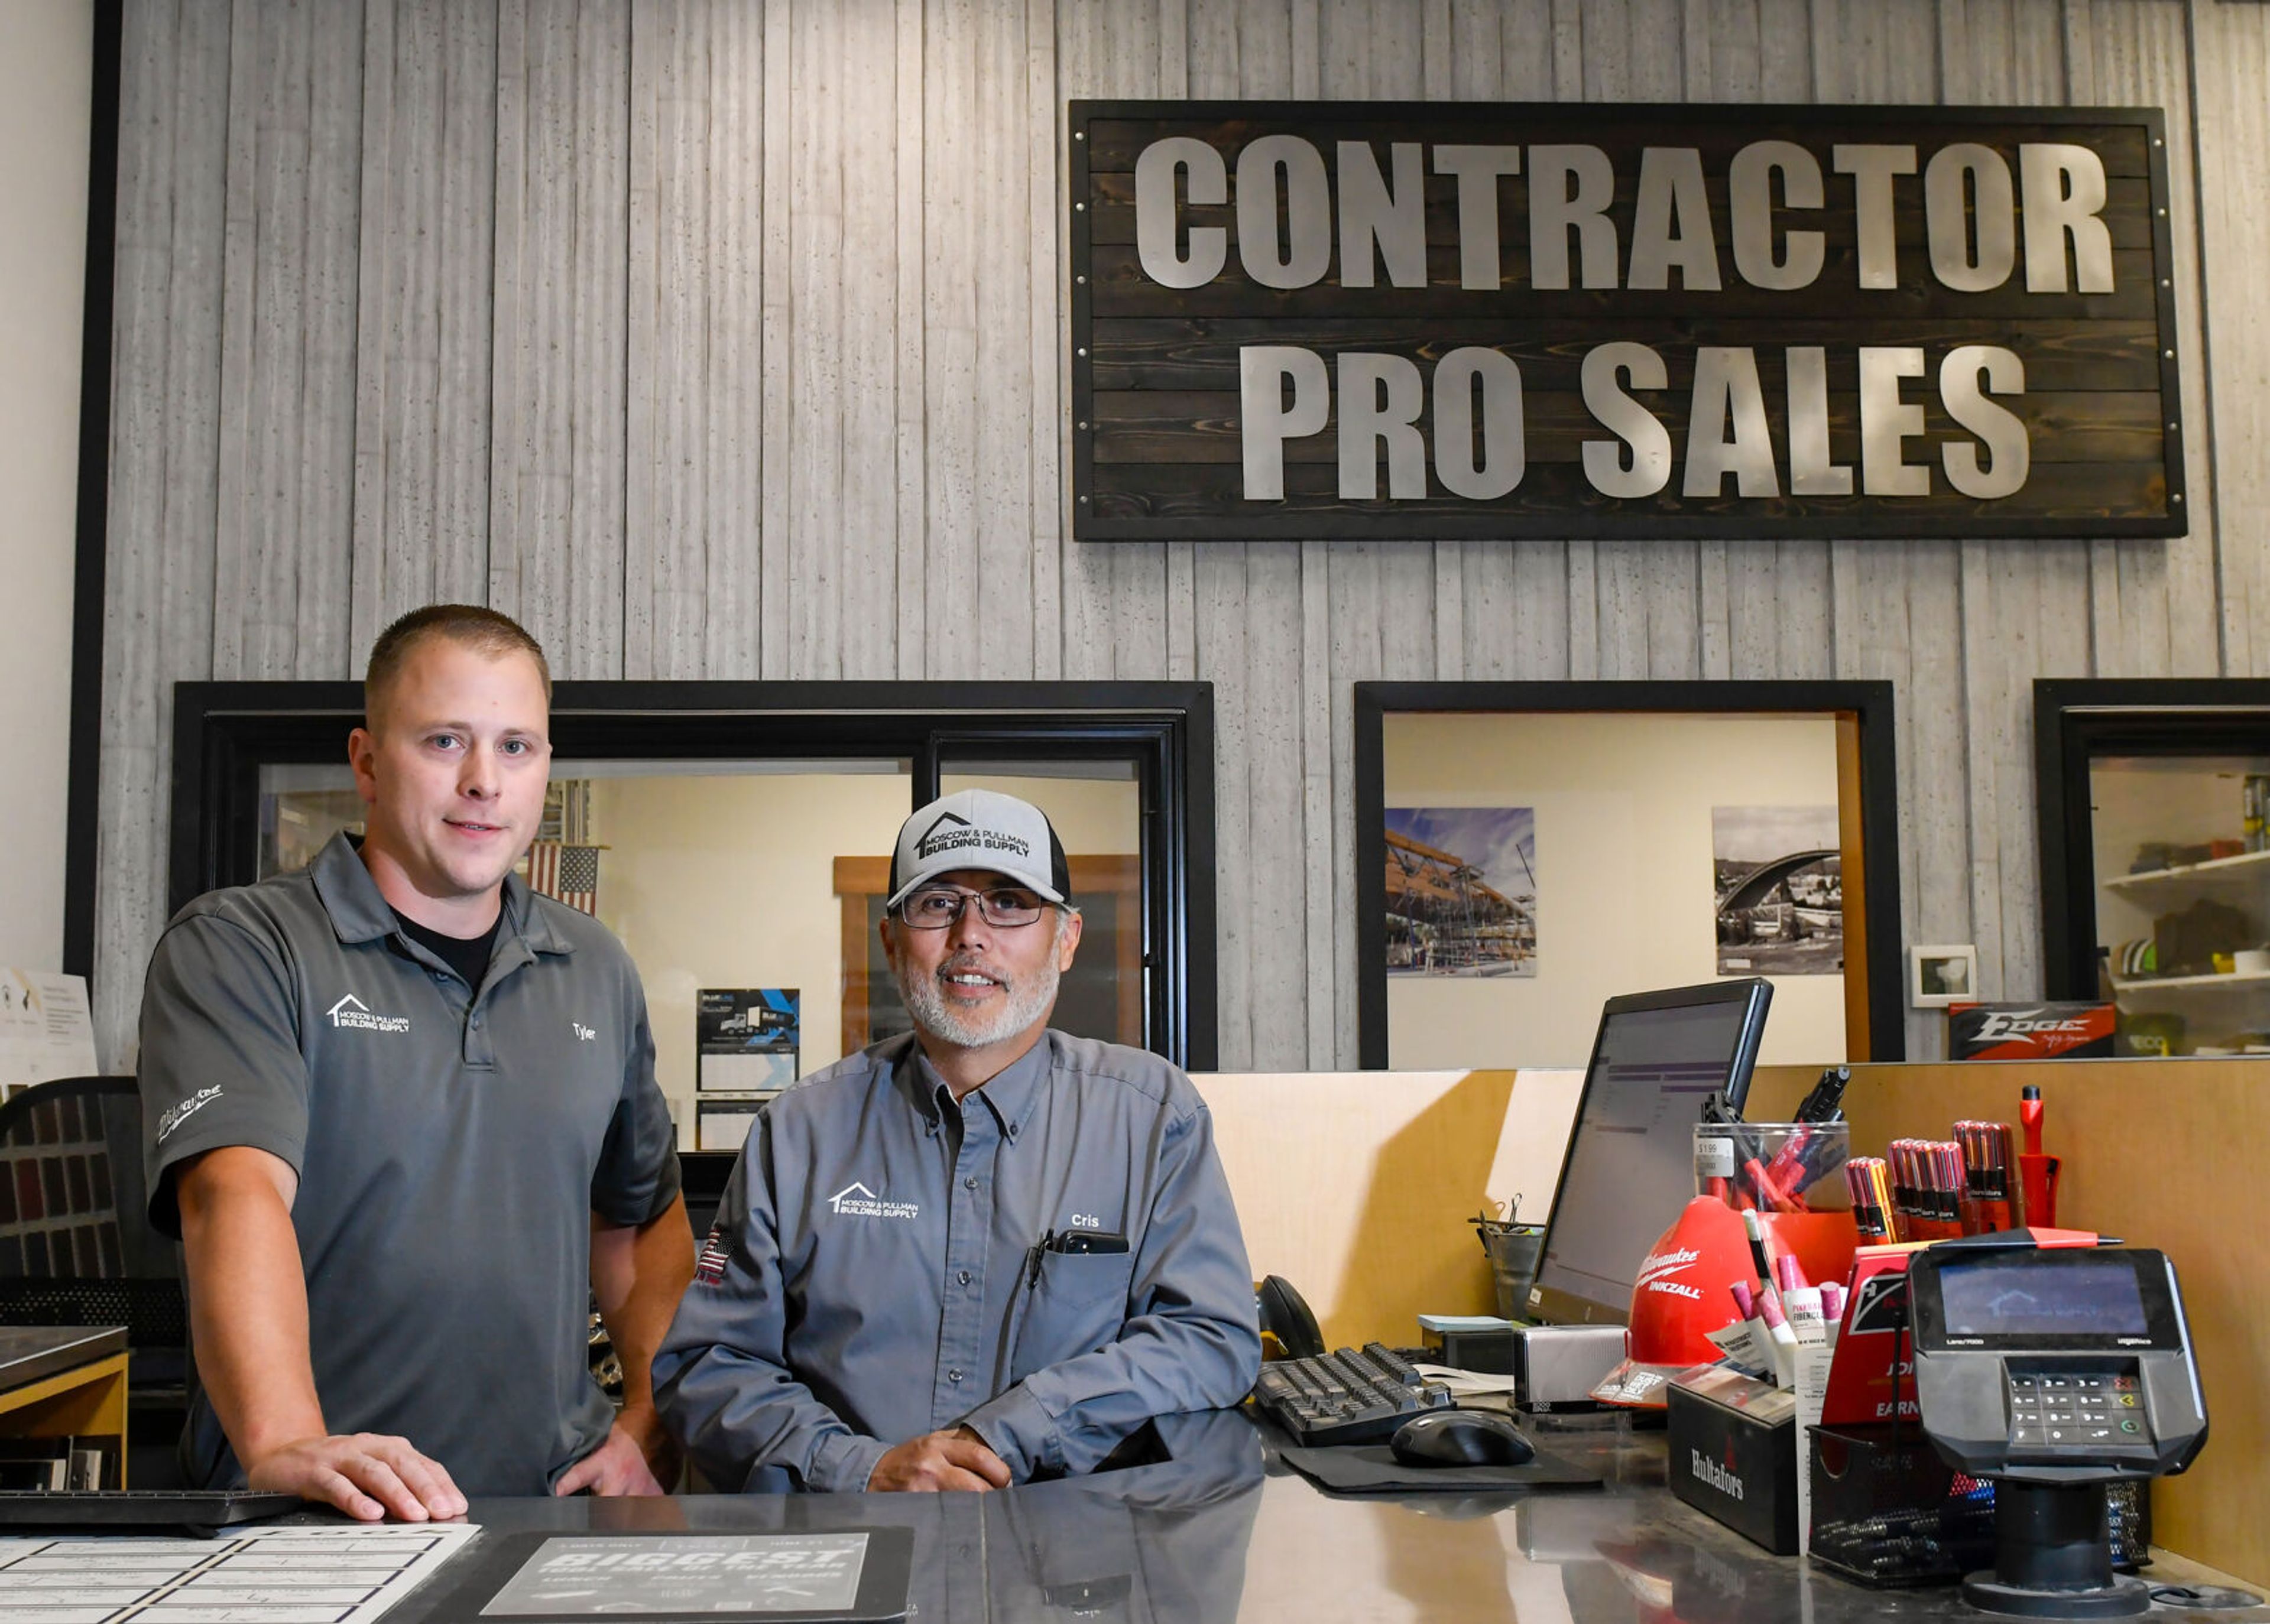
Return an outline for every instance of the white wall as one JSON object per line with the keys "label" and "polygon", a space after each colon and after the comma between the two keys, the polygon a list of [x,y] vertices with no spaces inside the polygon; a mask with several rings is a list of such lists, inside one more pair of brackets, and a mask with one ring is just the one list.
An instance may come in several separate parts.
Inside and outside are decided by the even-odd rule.
{"label": "white wall", "polygon": [[[1581,1066],[1587,1061],[1605,999],[1617,993],[1710,981],[1716,977],[1711,809],[1716,806],[1835,805],[1838,798],[1835,723],[1826,718],[1580,715],[1391,715],[1384,726],[1384,797],[1389,806],[1532,806],[1536,811],[1539,973],[1531,978],[1389,977],[1390,1064],[1394,1070]],[[1846,1056],[1842,976],[1778,976],[1761,1057],[1766,1063],[1828,1063]]]}
{"label": "white wall", "polygon": [[10,632],[0,641],[0,734],[9,765],[0,784],[0,965],[59,968],[62,949],[77,457],[92,79],[93,0],[20,0],[0,7],[0,480],[7,516],[0,525],[0,582],[4,582]]}

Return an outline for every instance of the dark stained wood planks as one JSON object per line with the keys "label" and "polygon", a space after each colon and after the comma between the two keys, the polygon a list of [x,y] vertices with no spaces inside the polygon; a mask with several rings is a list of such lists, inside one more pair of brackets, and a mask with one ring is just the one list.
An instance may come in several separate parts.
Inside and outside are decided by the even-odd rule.
{"label": "dark stained wood planks", "polygon": [[[1789,106],[1585,108],[1386,103],[1074,103],[1071,113],[1075,534],[1113,543],[1179,536],[1478,540],[1497,538],[1984,537],[2167,536],[2185,530],[2163,120],[2153,110],[1872,108],[1837,112]],[[1526,474],[1510,494],[1461,498],[1431,476],[1424,495],[1363,498],[1291,471],[1339,461],[1338,386],[1323,430],[1260,444],[1288,471],[1284,498],[1251,497],[1210,470],[1243,467],[1250,449],[1238,375],[1244,350],[1291,345],[1334,364],[1349,352],[1395,354],[1428,371],[1455,347],[1486,346],[1517,362]],[[1941,400],[1935,368],[1955,345],[1987,345],[2018,357],[2023,384],[1998,380],[1992,397],[2023,423],[2030,468],[2018,491],[1981,500],[1934,476],[1928,494],[1794,497],[1783,352],[1801,345],[1826,352],[1831,461],[1858,463],[1860,349],[1920,348],[1932,372],[1901,391],[1925,412],[1906,460],[1940,466],[1943,447],[1982,443]],[[1578,271],[1576,287],[1532,287],[1529,174],[1496,179],[1495,287],[1473,286],[1469,210],[1456,176],[1434,174],[1433,149],[1477,142],[1528,153],[1540,144],[1586,144],[1610,165],[1607,271]],[[1746,496],[1683,494],[1688,407],[1697,354],[1704,345],[1747,349],[1757,369],[1782,488]],[[1632,392],[1671,434],[1675,477],[1654,496],[1619,498],[1562,477],[1584,442],[1606,439],[1602,405],[1580,395],[1583,358],[1607,342],[1646,345],[1666,367],[1665,389]],[[2026,261],[2024,150],[2044,142],[2086,148],[2106,173],[2102,224],[2112,281],[2096,292],[2033,290]],[[1240,240],[1239,155],[1266,137],[1305,141],[1326,178],[1329,248],[1290,286],[1257,281]],[[1786,182],[1775,182],[1773,230],[1816,233],[1821,268],[1800,287],[1753,286],[1738,267],[1730,167],[1747,145],[1785,141],[1812,155],[1824,185],[1819,207],[1786,208]],[[1221,159],[1223,200],[1176,204],[1178,244],[1208,241],[1206,280],[1176,287],[1154,278],[1139,249],[1135,169],[1152,142],[1196,140]],[[1425,248],[1396,286],[1339,193],[1343,144],[1361,145],[1384,174],[1390,150],[1417,147]],[[1978,255],[1996,218],[1974,186],[1956,215],[1925,199],[1932,155],[1958,143],[1997,155],[2012,181],[2014,204],[1999,218],[2014,257],[1992,286],[1954,287],[1933,257],[1952,221]],[[1710,275],[1672,270],[1663,288],[1629,286],[1641,237],[1643,171],[1665,147],[1695,152],[1705,204],[1672,229],[1694,241],[1709,220]],[[1866,204],[1836,158],[1845,145],[1906,147],[1915,172],[1892,179],[1888,208]],[[1862,287],[1860,241],[1888,219],[1895,285]],[[1261,257],[1273,260],[1294,229],[1288,185],[1273,179],[1275,237]],[[1715,626],[1726,577],[1716,556],[1699,562]],[[1639,14],[1628,4],[1585,11],[1621,35]],[[1433,407],[1412,418],[1435,461]],[[1370,285],[1346,285],[1354,254],[1372,267]],[[1684,591],[1694,571],[1680,568],[1662,584]],[[1704,666],[1730,670],[1714,643]]]}

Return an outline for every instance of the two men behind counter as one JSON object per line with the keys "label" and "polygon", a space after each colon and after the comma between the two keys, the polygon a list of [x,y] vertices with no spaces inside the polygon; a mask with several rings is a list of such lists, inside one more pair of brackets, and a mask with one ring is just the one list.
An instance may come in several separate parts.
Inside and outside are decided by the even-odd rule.
{"label": "two men behind counter", "polygon": [[[924,808],[901,831],[883,939],[917,1030],[829,1067],[769,1106],[753,1131],[696,1272],[636,970],[597,922],[529,890],[513,871],[535,834],[548,775],[548,674],[535,641],[493,611],[441,605],[404,617],[373,649],[364,727],[349,742],[368,834],[336,839],[307,870],[198,898],[169,924],[152,958],[143,1016],[142,1075],[153,1221],[183,1235],[199,1382],[183,1452],[193,1481],[286,1488],[366,1517],[457,1515],[469,1494],[655,1493],[676,1475],[672,1433],[720,1488],[977,1488],[1090,1468],[1149,1415],[1235,1402],[1250,1388],[1259,1356],[1250,1273],[1204,1107],[1180,1071],[1144,1052],[1072,1038],[1045,1025],[1080,934],[1059,844],[1036,808],[978,790]],[[583,1360],[587,1284],[624,1359],[626,1403],[612,1417]]]}

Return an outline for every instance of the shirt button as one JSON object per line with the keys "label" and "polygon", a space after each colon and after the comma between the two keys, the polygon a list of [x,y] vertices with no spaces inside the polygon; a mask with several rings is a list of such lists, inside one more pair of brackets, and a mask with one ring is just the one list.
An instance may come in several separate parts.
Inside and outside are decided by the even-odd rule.
{"label": "shirt button", "polygon": [[977,1189],[978,1182],[975,1175],[964,1177],[963,1185],[966,1190],[974,1190]]}
{"label": "shirt button", "polygon": [[947,1371],[947,1378],[950,1383],[959,1384],[963,1379],[963,1373],[957,1368]]}
{"label": "shirt button", "polygon": [[958,1283],[965,1287],[970,1284],[973,1277],[971,1272],[966,1269],[961,1269],[957,1275]]}

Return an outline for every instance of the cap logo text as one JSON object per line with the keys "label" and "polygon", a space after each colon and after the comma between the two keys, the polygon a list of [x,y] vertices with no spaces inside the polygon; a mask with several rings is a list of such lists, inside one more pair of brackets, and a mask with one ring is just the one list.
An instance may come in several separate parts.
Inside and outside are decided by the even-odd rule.
{"label": "cap logo text", "polygon": [[1033,850],[1030,841],[1005,830],[977,827],[953,812],[943,813],[925,833],[916,846],[917,861],[926,862],[937,855],[967,849],[1028,857]]}

